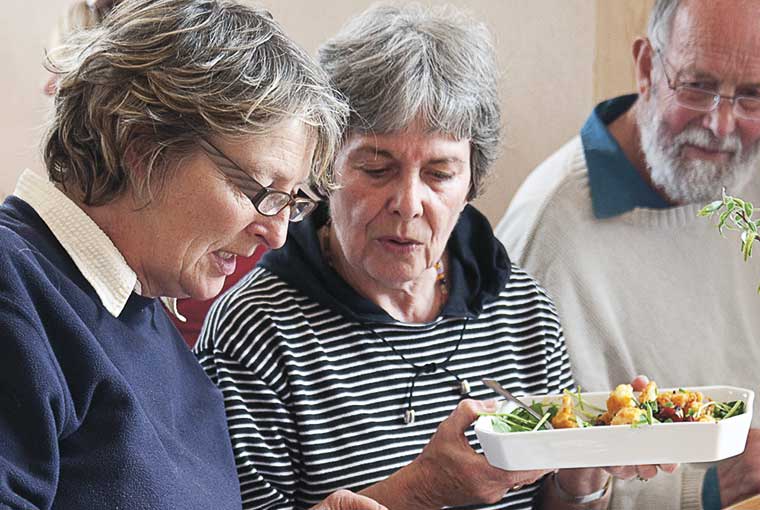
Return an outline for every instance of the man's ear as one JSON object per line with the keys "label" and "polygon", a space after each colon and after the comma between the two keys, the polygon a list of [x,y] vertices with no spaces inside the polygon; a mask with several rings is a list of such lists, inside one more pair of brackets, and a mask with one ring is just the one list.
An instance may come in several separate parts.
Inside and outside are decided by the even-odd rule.
{"label": "man's ear", "polygon": [[653,50],[652,46],[647,38],[643,37],[638,37],[634,42],[632,48],[633,60],[634,58],[636,84],[639,95],[643,97],[648,97],[652,87]]}

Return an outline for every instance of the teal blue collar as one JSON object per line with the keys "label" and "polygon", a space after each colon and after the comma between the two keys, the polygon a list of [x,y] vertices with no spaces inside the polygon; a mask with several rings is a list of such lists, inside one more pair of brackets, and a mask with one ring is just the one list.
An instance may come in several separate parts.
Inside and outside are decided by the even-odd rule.
{"label": "teal blue collar", "polygon": [[613,217],[637,208],[665,209],[671,206],[658,193],[647,184],[625,155],[617,142],[606,127],[635,104],[637,94],[619,97],[600,103],[591,114],[581,130],[581,136],[589,177],[593,212],[596,217],[601,219]]}

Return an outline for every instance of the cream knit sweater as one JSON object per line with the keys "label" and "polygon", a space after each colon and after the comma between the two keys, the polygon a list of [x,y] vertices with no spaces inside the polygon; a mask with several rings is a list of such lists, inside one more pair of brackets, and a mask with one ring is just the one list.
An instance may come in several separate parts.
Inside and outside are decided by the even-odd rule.
{"label": "cream knit sweater", "polygon": [[[661,387],[686,387],[700,385],[733,385],[758,390],[760,359],[760,296],[756,291],[760,278],[760,253],[746,264],[740,254],[738,236],[730,233],[722,240],[713,221],[696,217],[701,204],[663,209],[636,209],[609,219],[597,219],[592,212],[588,174],[581,141],[577,136],[532,172],[514,198],[509,209],[495,231],[513,259],[543,285],[556,303],[563,326],[576,381],[587,391],[609,390],[641,373],[650,375]],[[639,509],[700,509],[703,466],[683,466],[675,475],[661,475],[645,484],[637,481],[621,482],[615,486],[612,508]],[[731,192],[760,204],[760,177],[748,189]],[[759,404],[755,399],[753,427],[760,427]]]}

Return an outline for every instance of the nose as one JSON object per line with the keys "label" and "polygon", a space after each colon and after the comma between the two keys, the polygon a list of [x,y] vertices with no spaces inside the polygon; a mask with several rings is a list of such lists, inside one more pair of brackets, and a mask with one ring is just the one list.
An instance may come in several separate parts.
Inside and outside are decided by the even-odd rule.
{"label": "nose", "polygon": [[290,209],[287,207],[274,216],[266,216],[256,213],[254,219],[247,228],[250,234],[263,238],[266,244],[269,249],[277,249],[283,246],[286,240],[289,223],[289,219]]}
{"label": "nose", "polygon": [[725,98],[721,98],[719,103],[715,109],[705,116],[704,127],[711,130],[717,138],[721,139],[728,135],[732,134],[735,130],[736,126],[736,121],[734,111],[734,106],[733,102]]}
{"label": "nose", "polygon": [[391,212],[400,215],[403,220],[409,220],[421,216],[423,213],[424,183],[421,182],[417,172],[411,172],[412,175],[401,178],[397,181],[396,186],[392,186],[388,204]]}

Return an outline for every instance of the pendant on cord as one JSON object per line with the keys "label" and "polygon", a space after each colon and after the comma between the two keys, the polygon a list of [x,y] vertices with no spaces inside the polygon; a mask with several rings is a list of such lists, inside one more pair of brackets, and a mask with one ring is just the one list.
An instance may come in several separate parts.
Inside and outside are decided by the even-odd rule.
{"label": "pendant on cord", "polygon": [[[405,410],[403,420],[404,424],[408,425],[414,423],[416,418],[416,414],[413,408],[410,407]],[[470,383],[465,379],[459,380],[459,391],[461,396],[469,396],[470,390]]]}
{"label": "pendant on cord", "polygon": [[407,407],[404,412],[403,417],[403,423],[408,425],[416,422],[416,414],[413,407],[415,386],[417,381],[422,375],[433,374],[440,370],[457,381],[456,391],[459,393],[460,398],[469,398],[471,389],[469,382],[465,379],[461,378],[447,367],[453,356],[456,355],[462,342],[469,318],[465,318],[455,347],[446,357],[442,362],[433,362],[422,365],[417,365],[409,360],[381,335],[367,325],[367,329],[393,352],[414,369],[414,373],[410,381],[410,385],[406,399]]}

